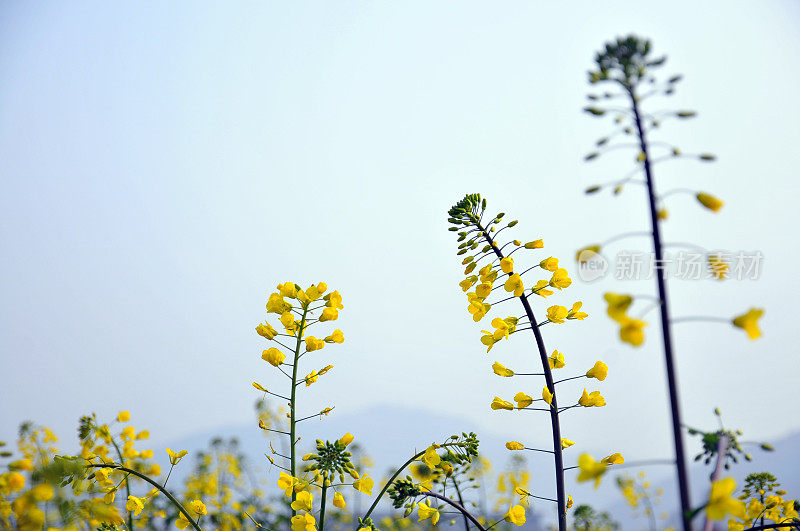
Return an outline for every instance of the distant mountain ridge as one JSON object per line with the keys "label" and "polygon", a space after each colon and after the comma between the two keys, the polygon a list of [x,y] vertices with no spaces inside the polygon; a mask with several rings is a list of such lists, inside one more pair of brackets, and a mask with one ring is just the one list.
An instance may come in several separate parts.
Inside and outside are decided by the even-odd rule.
{"label": "distant mountain ridge", "polygon": [[[416,451],[423,449],[433,442],[441,442],[449,435],[473,431],[477,433],[481,442],[479,451],[493,463],[495,472],[504,469],[511,456],[504,443],[511,438],[490,431],[467,419],[398,406],[375,406],[354,414],[330,416],[321,421],[309,420],[299,425],[301,453],[310,448],[316,438],[334,440],[349,432],[356,435],[356,440],[376,464],[370,472],[378,483],[386,471],[401,464]],[[774,473],[790,496],[800,496],[800,431],[774,441],[775,452],[752,451],[753,461],[736,464],[725,474],[735,478],[740,486],[747,473],[769,471]],[[265,472],[270,466],[263,454],[269,453],[268,440],[254,422],[249,425],[236,425],[199,433],[178,441],[170,441],[170,447],[190,450],[190,455],[207,448],[210,440],[217,437],[236,438],[254,470],[268,478],[268,484],[274,483],[278,471]],[[591,485],[574,483],[574,474],[566,473],[567,491],[580,503],[588,503],[598,509],[607,511],[627,530],[645,529],[648,523],[641,517],[635,519],[614,483],[615,474],[609,473],[602,487],[596,490]],[[674,494],[676,489],[670,466],[648,468],[648,476],[654,488],[662,487],[667,494],[663,498],[662,508],[675,507],[669,494]],[[707,493],[709,468],[693,463],[690,470],[693,488],[693,497],[699,503]],[[537,485],[550,485],[551,467],[539,470],[547,461],[531,461],[532,487],[535,492]],[[544,522],[550,522],[554,513],[550,502],[537,502],[532,506]],[[529,523],[524,529],[540,529],[537,518],[529,516]],[[180,468],[173,476],[179,482],[191,467]],[[670,514],[663,527],[676,523],[675,514]],[[640,468],[627,468],[627,472],[635,474]]]}

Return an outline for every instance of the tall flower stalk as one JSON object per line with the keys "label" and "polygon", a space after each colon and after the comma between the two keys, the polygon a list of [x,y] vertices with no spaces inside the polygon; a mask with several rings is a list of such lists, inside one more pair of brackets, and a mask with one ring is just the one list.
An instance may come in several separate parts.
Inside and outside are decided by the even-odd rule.
{"label": "tall flower stalk", "polygon": [[[531,494],[521,489],[517,492],[525,502],[532,497],[555,502],[559,531],[567,530],[566,512],[571,502],[565,491],[563,449],[572,446],[574,442],[562,437],[559,414],[574,407],[594,407],[606,405],[603,398],[596,390],[590,394],[585,390],[576,404],[561,408],[558,404],[557,383],[586,377],[604,380],[607,373],[606,365],[599,362],[585,374],[555,381],[552,370],[565,367],[564,356],[557,351],[548,354],[540,328],[549,323],[559,324],[571,320],[582,320],[588,315],[581,311],[582,302],[575,302],[570,310],[562,306],[552,305],[546,310],[547,319],[537,320],[528,297],[535,295],[544,298],[553,294],[552,288],[561,290],[572,284],[567,271],[559,267],[557,258],[549,257],[517,274],[513,254],[521,250],[543,248],[542,239],[523,244],[517,239],[501,245],[496,240],[501,231],[516,226],[516,220],[497,230],[504,216],[503,212],[485,221],[486,201],[477,194],[470,194],[450,209],[448,221],[454,225],[449,230],[458,233],[460,243],[458,255],[467,255],[462,262],[467,276],[460,284],[469,301],[468,311],[476,322],[482,320],[494,305],[518,298],[524,312],[521,317],[494,318],[491,322],[494,332],[485,331],[481,341],[490,350],[498,342],[524,330],[532,330],[542,373],[517,373],[496,362],[492,369],[500,376],[544,376],[545,384],[539,400],[521,391],[514,396],[515,405],[496,396],[490,407],[495,410],[524,410],[545,411],[549,413],[552,438],[552,450],[529,448],[517,441],[508,442],[507,447],[511,451],[526,450],[552,453],[554,466],[555,499]],[[622,461],[610,456],[599,463],[587,455],[582,455],[577,468],[581,468],[580,480],[600,477],[608,465]],[[552,274],[549,280],[539,280],[531,289],[526,289],[522,276],[536,268]],[[500,288],[512,295],[492,304],[488,302],[493,292]],[[480,268],[477,275],[472,274],[484,259],[487,263]],[[529,407],[536,402],[544,402],[545,407]],[[494,283],[503,279],[505,283],[495,287]],[[475,285],[475,291],[469,291]]]}
{"label": "tall flower stalk", "polygon": [[[678,148],[662,142],[650,142],[647,133],[669,118],[688,119],[697,115],[692,111],[663,111],[651,114],[642,111],[642,102],[652,96],[673,94],[681,76],[673,76],[665,83],[660,83],[649,73],[664,64],[666,57],[655,58],[650,55],[651,45],[649,41],[630,36],[606,44],[604,50],[595,56],[596,69],[589,72],[590,83],[613,83],[619,92],[588,96],[591,101],[610,100],[608,105],[593,104],[583,109],[595,118],[615,113],[617,127],[612,133],[597,142],[597,150],[587,155],[584,160],[594,160],[604,153],[618,148],[633,147],[638,151],[634,170],[621,179],[589,187],[585,193],[593,194],[605,188],[611,188],[616,196],[629,184],[641,184],[646,191],[648,213],[652,243],[657,296],[650,308],[658,307],[670,409],[670,417],[683,530],[692,529],[692,511],[686,457],[683,440],[679,389],[672,336],[671,324],[678,321],[707,320],[730,322],[726,319],[701,317],[671,319],[665,267],[664,249],[668,244],[662,239],[661,224],[669,216],[663,202],[667,196],[682,193],[692,193],[701,205],[716,213],[724,203],[707,192],[683,189],[675,189],[658,195],[653,172],[653,164],[679,158],[689,157],[708,162],[716,159],[711,153],[685,154]],[[630,295],[607,293],[608,315],[620,324],[620,337],[625,342],[637,347],[644,342],[644,313],[635,319],[626,313],[635,298]],[[729,264],[719,254],[712,254],[693,244],[674,244],[695,250],[699,249],[706,256],[711,277],[722,280],[729,274]],[[630,232],[611,238],[602,244],[589,245],[578,251],[577,260],[582,267],[590,263],[605,245],[630,236],[639,236],[640,232]],[[751,338],[758,337],[756,322],[761,310],[750,310],[757,312],[757,317],[750,313],[733,319],[733,325],[747,330]],[[619,135],[632,135],[635,139],[634,144],[612,142]],[[627,107],[615,107],[611,102],[616,98],[627,100]],[[665,149],[665,155],[653,157],[654,148]],[[634,180],[641,173],[644,177],[642,181]]]}
{"label": "tall flower stalk", "polygon": [[[289,501],[290,517],[293,528],[302,525],[314,526],[316,522],[313,512],[311,486],[321,489],[321,506],[319,512],[319,529],[323,530],[328,490],[344,484],[344,473],[350,474],[356,485],[372,481],[366,476],[361,478],[350,461],[346,448],[353,438],[349,433],[334,443],[317,441],[317,454],[308,454],[303,461],[317,460],[315,465],[305,467],[304,473],[313,472],[310,476],[300,474],[297,453],[298,442],[297,425],[305,420],[326,415],[334,408],[328,407],[309,415],[299,418],[297,404],[298,388],[304,385],[308,387],[334,367],[330,365],[312,371],[303,377],[299,371],[301,359],[307,354],[320,350],[328,344],[343,343],[344,337],[341,330],[337,329],[323,339],[305,333],[312,325],[338,320],[339,310],[343,308],[341,296],[337,290],[326,294],[327,286],[323,281],[304,289],[291,281],[277,285],[277,291],[269,296],[266,306],[267,312],[279,315],[280,324],[284,331],[280,332],[267,322],[259,324],[255,329],[258,334],[275,345],[263,351],[261,359],[277,369],[289,380],[288,396],[273,392],[257,382],[253,382],[253,387],[264,393],[287,401],[289,409],[289,422],[288,431],[270,427],[260,420],[259,425],[263,430],[289,436],[289,455],[284,455],[271,447],[272,454],[283,461],[278,463],[275,458],[268,456],[271,463],[282,470],[278,485],[284,490]],[[335,485],[331,482],[335,472],[340,476],[340,485]],[[291,363],[286,363],[287,353],[291,358]]]}

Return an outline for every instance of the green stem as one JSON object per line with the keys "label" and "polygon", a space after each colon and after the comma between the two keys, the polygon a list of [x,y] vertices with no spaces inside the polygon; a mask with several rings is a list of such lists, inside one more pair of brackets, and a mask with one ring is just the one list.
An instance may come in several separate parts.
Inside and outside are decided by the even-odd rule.
{"label": "green stem", "polygon": [[324,522],[326,506],[326,498],[327,490],[326,481],[328,480],[323,480],[323,483],[321,497],[321,502],[320,517],[318,531],[324,531]]}
{"label": "green stem", "polygon": [[[296,409],[295,403],[296,395],[298,362],[300,357],[300,353],[308,308],[306,307],[303,312],[299,328],[297,332],[297,337],[294,355],[292,374],[291,390],[290,411],[290,468],[292,477],[296,477]],[[293,489],[291,500],[293,503],[297,497]],[[291,507],[291,517],[296,516],[296,511]]]}
{"label": "green stem", "polygon": [[193,527],[197,531],[202,531],[202,530],[181,503],[168,491],[156,482],[147,476],[136,471],[120,465],[108,464],[88,464],[86,468],[110,468],[122,471],[136,476],[149,483],[166,496],[178,509]]}
{"label": "green stem", "polygon": [[[376,507],[382,497],[389,488],[400,473],[413,462],[421,457],[426,452],[424,451],[419,452],[406,461],[400,468],[398,468],[385,484],[361,520],[364,520],[369,517]],[[460,443],[445,443],[438,446],[442,448],[449,446],[456,446]]]}

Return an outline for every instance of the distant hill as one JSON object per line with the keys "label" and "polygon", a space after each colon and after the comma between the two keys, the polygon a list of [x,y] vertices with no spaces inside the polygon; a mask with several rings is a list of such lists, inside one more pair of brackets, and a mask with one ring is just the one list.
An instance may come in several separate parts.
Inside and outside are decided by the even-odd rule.
{"label": "distant hill", "polygon": [[[504,446],[510,437],[491,432],[469,420],[432,412],[394,406],[375,406],[355,414],[327,416],[321,421],[314,419],[303,422],[299,427],[302,451],[309,449],[317,438],[333,440],[348,432],[356,434],[356,440],[376,464],[370,473],[378,481],[390,469],[404,462],[414,451],[423,449],[431,443],[441,441],[449,435],[472,431],[477,433],[481,441],[480,450],[493,464],[495,473],[506,467],[512,455]],[[775,452],[753,451],[753,462],[736,465],[727,473],[741,485],[745,476],[751,472],[768,471],[775,473],[791,496],[800,492],[800,431],[773,442]],[[273,485],[278,471],[266,472],[269,464],[263,454],[269,453],[268,440],[254,422],[250,425],[235,425],[196,434],[179,441],[170,441],[170,447],[187,449],[193,454],[207,447],[211,439],[223,435],[227,439],[232,437],[238,440],[255,473],[268,478],[268,485]],[[567,492],[573,495],[577,503],[588,503],[597,508],[610,512],[625,530],[647,529],[647,522],[642,518],[635,519],[613,483],[613,473],[597,491],[589,484],[575,484],[574,475],[567,472]],[[530,456],[531,483],[537,492],[550,489],[552,469],[547,453],[540,456]],[[660,486],[666,492],[662,507],[674,507],[676,502],[671,499],[676,490],[671,468],[665,466],[648,468],[648,476],[655,488]],[[692,464],[693,497],[700,502],[707,493],[710,468]],[[526,530],[544,529],[538,523],[539,518],[546,523],[551,521],[554,514],[551,503],[539,501],[533,505],[538,516],[530,516]],[[180,480],[190,467],[179,467],[175,478]],[[677,516],[671,513],[663,526],[674,525]],[[639,469],[630,468],[626,471],[635,474]]]}

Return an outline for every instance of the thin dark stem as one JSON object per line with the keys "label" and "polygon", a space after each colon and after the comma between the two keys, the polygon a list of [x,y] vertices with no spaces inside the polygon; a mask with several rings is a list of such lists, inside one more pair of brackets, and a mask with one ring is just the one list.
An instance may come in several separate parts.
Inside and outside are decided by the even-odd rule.
{"label": "thin dark stem", "polygon": [[678,317],[671,320],[671,322],[675,323],[684,322],[710,322],[729,323],[730,319],[720,317],[710,316],[686,316],[684,317]]}
{"label": "thin dark stem", "polygon": [[799,524],[796,522],[786,522],[784,523],[778,523],[762,525],[757,526],[748,528],[743,531],[757,531],[769,529],[784,528],[798,528]]}
{"label": "thin dark stem", "polygon": [[474,524],[478,529],[482,531],[486,531],[486,528],[466,509],[460,504],[446,497],[433,492],[425,492],[422,496],[432,497],[444,502],[448,504],[453,507],[464,515],[464,517]]}
{"label": "thin dark stem", "polygon": [[[397,477],[401,474],[403,470],[420,457],[425,454],[425,450],[417,453],[407,460],[402,466],[398,468],[385,484],[383,488],[375,498],[373,502],[361,519],[366,520],[374,510],[385,493],[389,488]],[[441,448],[455,445],[458,443],[445,443],[438,446]]]}
{"label": "thin dark stem", "polygon": [[[124,461],[119,447],[113,437],[114,436],[110,436],[109,438],[116,451],[116,452],[121,463]],[[128,513],[127,519],[129,529],[133,530],[133,515],[132,511],[127,511]],[[125,478],[125,484],[127,497],[131,497],[130,483],[127,475]]]}
{"label": "thin dark stem", "polygon": [[533,448],[525,447],[525,450],[535,451],[539,452],[548,453],[554,453],[550,450],[548,450]]}
{"label": "thin dark stem", "polygon": [[[550,413],[553,441],[556,488],[557,494],[557,504],[558,526],[559,531],[567,531],[566,506],[566,498],[564,482],[562,449],[561,444],[560,426],[555,386],[549,366],[548,356],[541,332],[531,306],[526,296],[523,294],[520,299],[532,328],[533,333],[537,346],[548,390],[552,395]],[[493,243],[491,236],[477,221],[476,225],[482,230],[484,237],[494,250],[499,260],[503,258],[503,254]]]}
{"label": "thin dark stem", "polygon": [[[672,427],[681,509],[681,515],[684,531],[692,531],[691,512],[691,502],[681,426],[681,417],[676,370],[673,356],[667,291],[665,276],[661,270],[657,270],[656,280],[659,298],[661,302],[660,309],[661,324],[670,404]],[[641,149],[644,156],[644,169],[647,187],[655,258],[657,268],[663,264],[663,257],[660,228],[657,206],[657,199],[648,151],[648,145],[639,110],[634,87],[629,87],[628,91],[640,142]]]}
{"label": "thin dark stem", "polygon": [[147,476],[136,471],[120,465],[98,464],[86,464],[87,468],[110,468],[120,470],[130,475],[134,475],[151,484],[168,498],[184,516],[195,529],[197,531],[202,531],[198,525],[183,506],[169,491]]}
{"label": "thin dark stem", "polygon": [[[455,477],[451,477],[454,486],[456,491],[459,503],[463,508],[464,503],[461,491]],[[465,527],[465,531],[469,531],[470,527],[469,524],[469,520],[466,515],[467,514],[462,514],[464,521]]]}
{"label": "thin dark stem", "polygon": [[553,382],[556,384],[568,381],[577,379],[584,378],[587,376],[585,375],[578,375],[580,376],[576,376],[563,379]]}

